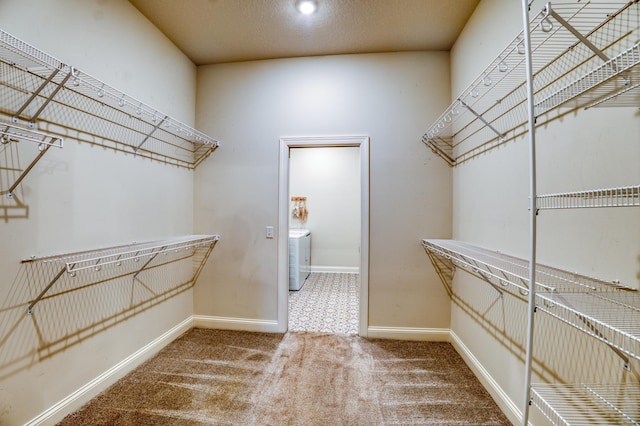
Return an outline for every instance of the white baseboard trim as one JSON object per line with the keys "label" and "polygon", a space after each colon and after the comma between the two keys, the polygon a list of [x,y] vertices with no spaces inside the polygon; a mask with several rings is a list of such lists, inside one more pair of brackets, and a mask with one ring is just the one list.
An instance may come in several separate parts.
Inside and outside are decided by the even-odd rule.
{"label": "white baseboard trim", "polygon": [[518,407],[473,354],[469,349],[455,333],[451,330],[451,342],[453,346],[489,393],[500,408],[510,421],[514,424],[521,424],[522,420],[522,412]]}
{"label": "white baseboard trim", "polygon": [[195,315],[193,317],[193,326],[200,328],[222,329],[231,330],[239,330],[255,332],[265,332],[278,333],[278,322],[274,320],[261,320],[241,318],[222,317]]}
{"label": "white baseboard trim", "polygon": [[359,273],[359,267],[350,267],[328,266],[311,266],[309,270],[313,273],[355,273]]}
{"label": "white baseboard trim", "polygon": [[394,327],[383,327],[369,326],[367,330],[367,338],[395,339],[402,340],[435,341],[443,341],[448,342],[450,339],[450,329],[428,328]]}
{"label": "white baseboard trim", "polygon": [[25,424],[25,426],[55,425],[67,415],[77,410],[93,398],[157,353],[163,348],[185,332],[193,327],[193,318],[189,317],[171,329],[118,363],[83,386]]}

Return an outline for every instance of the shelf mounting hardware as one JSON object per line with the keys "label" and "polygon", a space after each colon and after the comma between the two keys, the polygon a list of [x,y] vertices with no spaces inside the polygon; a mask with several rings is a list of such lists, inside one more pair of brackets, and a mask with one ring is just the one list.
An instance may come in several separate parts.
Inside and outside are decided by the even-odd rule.
{"label": "shelf mounting hardware", "polygon": [[501,140],[505,138],[504,134],[500,132],[487,121],[482,115],[478,113],[465,102],[464,100],[460,99],[460,103],[465,107],[477,118],[497,135]]}
{"label": "shelf mounting hardware", "polygon": [[586,46],[591,50],[599,57],[606,62],[611,59],[606,55],[598,48],[585,37],[563,18],[552,9],[550,1],[545,6],[545,12],[544,19],[547,19],[548,16],[551,16],[577,38]]}
{"label": "shelf mounting hardware", "polygon": [[166,248],[166,246],[162,246],[158,251],[156,251],[132,277],[132,281],[134,281],[141,272],[156,258],[159,253],[163,252]]}
{"label": "shelf mounting hardware", "polygon": [[55,283],[64,273],[67,269],[67,266],[63,266],[54,278],[50,282],[41,292],[30,304],[27,309],[27,314],[30,315],[33,313],[33,308],[42,298],[50,289]]}
{"label": "shelf mounting hardware", "polygon": [[153,134],[168,118],[168,116],[164,116],[152,129],[134,150],[134,152],[137,152],[141,147]]}
{"label": "shelf mounting hardware", "polygon": [[630,370],[630,364],[629,357],[622,351],[610,343],[604,334],[600,331],[595,322],[586,316],[579,313],[566,298],[561,295],[555,294],[555,292],[550,292],[550,300],[558,299],[562,304],[570,309],[575,310],[575,314],[588,330],[596,336],[612,350],[616,355],[622,359],[623,363],[623,368],[626,370]]}
{"label": "shelf mounting hardware", "polygon": [[52,147],[63,148],[63,139],[40,132],[24,128],[10,124],[5,124],[4,128],[0,130],[0,137],[3,144],[14,142],[26,141],[38,144],[40,151],[34,159],[22,172],[15,182],[11,185],[6,194],[7,198],[13,199],[13,192],[35,165],[46,153]]}
{"label": "shelf mounting hardware", "polygon": [[46,80],[42,82],[42,83],[23,104],[14,115],[12,120],[15,124],[19,122],[19,117],[22,113],[40,93],[53,79],[57,75],[61,68],[55,68],[51,73]]}
{"label": "shelf mounting hardware", "polygon": [[44,147],[22,173],[14,183],[9,189],[7,193],[7,198],[13,198],[13,192],[15,189],[22,181],[35,165],[46,153],[52,145],[45,145]]}
{"label": "shelf mounting hardware", "polygon": [[72,73],[68,73],[64,78],[60,84],[58,84],[51,94],[47,98],[40,107],[37,112],[33,115],[29,121],[29,126],[34,129],[35,125],[35,121],[46,107],[57,94],[64,86],[70,77]]}

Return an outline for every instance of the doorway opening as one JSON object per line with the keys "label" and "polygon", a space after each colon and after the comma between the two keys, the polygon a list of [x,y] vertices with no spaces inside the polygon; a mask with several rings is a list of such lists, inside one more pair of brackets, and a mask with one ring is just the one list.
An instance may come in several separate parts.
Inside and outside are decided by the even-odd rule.
{"label": "doorway opening", "polygon": [[[333,294],[333,297],[349,297],[350,290],[353,302],[354,291],[359,303],[357,318],[357,334],[366,337],[368,325],[368,271],[369,201],[369,138],[365,136],[346,136],[342,137],[303,137],[281,138],[280,143],[278,254],[278,330],[285,333],[289,326],[289,243],[289,230],[296,231],[291,234],[301,233],[301,239],[306,235],[306,227],[310,228],[311,242],[315,235],[319,240],[312,255],[311,275],[307,278],[308,292],[298,294],[305,298],[321,296],[316,290],[315,296],[308,293],[314,289],[326,292],[332,286],[346,291],[345,296]],[[337,196],[344,205],[344,220],[333,224],[337,229],[329,229],[330,223],[329,216],[336,213],[325,209],[335,209],[335,199],[333,207],[321,200],[323,196],[322,181],[310,186],[291,180],[292,173],[299,177],[299,167],[314,167],[323,168],[327,179],[332,171],[327,161],[350,162],[355,156],[350,168],[334,169],[335,173],[347,178],[355,172],[358,176],[356,187],[342,191]],[[330,248],[323,241],[330,233],[339,234],[344,251],[340,252]],[[298,187],[314,193],[313,198],[306,199],[307,195],[294,193]],[[305,209],[312,215],[316,215],[315,222],[307,217]],[[316,170],[309,178],[321,174],[323,170]],[[334,148],[312,152],[311,148]],[[317,160],[312,164],[308,159],[314,154]],[[348,304],[348,300],[341,300],[341,305]],[[300,256],[304,256],[304,249],[300,248]],[[318,210],[313,212],[311,206],[315,206]],[[335,148],[351,148],[341,151]],[[323,222],[322,216],[327,216]],[[292,246],[296,251],[298,246]]]}

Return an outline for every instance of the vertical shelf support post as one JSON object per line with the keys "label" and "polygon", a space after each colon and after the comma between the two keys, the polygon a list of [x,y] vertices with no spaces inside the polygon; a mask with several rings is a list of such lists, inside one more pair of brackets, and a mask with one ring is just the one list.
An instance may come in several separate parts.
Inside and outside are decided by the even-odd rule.
{"label": "vertical shelf support post", "polygon": [[536,292],[536,235],[537,231],[536,188],[536,169],[534,95],[532,54],[529,17],[529,7],[528,0],[522,0],[523,38],[525,50],[526,85],[527,95],[528,121],[529,163],[529,185],[530,195],[529,199],[530,233],[529,248],[530,252],[529,267],[529,290],[527,312],[527,322],[524,391],[522,417],[522,425],[527,426],[528,422],[530,406],[530,395],[532,368],[532,355]]}

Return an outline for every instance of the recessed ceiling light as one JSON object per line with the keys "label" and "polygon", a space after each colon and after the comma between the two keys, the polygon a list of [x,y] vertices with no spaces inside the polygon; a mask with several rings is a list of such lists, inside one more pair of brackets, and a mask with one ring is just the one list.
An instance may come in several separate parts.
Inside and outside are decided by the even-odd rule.
{"label": "recessed ceiling light", "polygon": [[317,2],[313,0],[301,0],[296,3],[296,6],[299,12],[306,15],[309,15],[313,13],[317,10]]}

